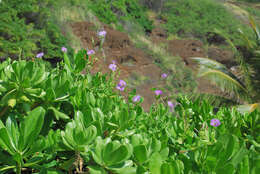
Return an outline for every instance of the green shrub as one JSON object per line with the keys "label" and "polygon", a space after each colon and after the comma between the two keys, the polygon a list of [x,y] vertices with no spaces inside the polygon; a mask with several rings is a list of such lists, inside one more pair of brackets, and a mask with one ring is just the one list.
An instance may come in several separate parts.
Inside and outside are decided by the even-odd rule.
{"label": "green shrub", "polygon": [[[136,102],[132,100],[136,94],[135,90],[129,93],[128,103],[115,88],[118,81],[115,71],[104,75],[100,73],[94,74],[88,73],[84,75],[80,73],[89,61],[87,56],[85,61],[86,50],[81,50],[73,58],[73,63],[64,52],[64,64],[51,70],[46,70],[45,66],[37,59],[33,61],[14,61],[8,60],[0,64],[0,148],[0,173],[16,173],[20,174],[22,169],[26,172],[32,171],[43,173],[81,173],[88,170],[90,174],[101,173],[125,174],[148,173],[155,174],[212,173],[236,173],[255,174],[260,170],[259,149],[259,119],[260,113],[256,110],[250,113],[242,114],[235,109],[221,108],[214,113],[214,108],[205,101],[198,100],[191,102],[187,97],[179,96],[175,108],[170,108],[163,103],[164,99],[157,95],[157,101],[151,108],[150,112],[144,112],[140,105],[142,101]],[[220,124],[214,125],[213,120],[219,120]]]}
{"label": "green shrub", "polygon": [[101,21],[107,24],[115,23],[118,24],[118,21],[122,20],[129,21],[134,21],[141,26],[145,31],[149,32],[153,29],[152,21],[149,20],[146,14],[146,9],[139,4],[139,0],[134,0],[130,2],[126,0],[120,0],[116,1],[108,0],[90,0],[90,2],[88,5],[90,8]]}
{"label": "green shrub", "polygon": [[178,1],[170,2],[166,3],[162,15],[167,19],[167,23],[164,26],[169,33],[179,34],[181,36],[189,36],[191,35],[206,41],[208,36],[209,38],[211,33],[212,34],[215,28],[223,31],[226,33],[228,33],[232,40],[234,40],[236,44],[239,42],[239,36],[236,29],[241,28],[245,29],[246,27],[244,26],[230,13],[219,3],[212,0],[186,0],[184,1],[180,0],[176,0]]}
{"label": "green shrub", "polygon": [[21,58],[31,58],[35,56],[37,52],[45,52],[44,58],[51,59],[58,59],[62,56],[60,48],[67,45],[67,41],[61,32],[60,28],[55,24],[53,19],[50,16],[53,9],[57,8],[57,4],[46,0],[42,1],[36,0],[21,1],[19,0],[9,1],[5,0],[1,2],[0,11],[0,58],[5,59],[9,57],[16,59],[20,54]]}

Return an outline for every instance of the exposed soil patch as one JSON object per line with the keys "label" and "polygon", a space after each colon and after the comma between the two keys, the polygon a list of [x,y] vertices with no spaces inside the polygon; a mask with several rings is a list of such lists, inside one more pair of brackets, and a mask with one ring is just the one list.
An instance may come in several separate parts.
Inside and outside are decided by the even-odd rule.
{"label": "exposed soil patch", "polygon": [[203,48],[203,44],[201,41],[195,40],[172,40],[168,42],[168,51],[173,55],[182,57],[182,58],[186,65],[190,66],[191,68],[194,64],[194,62],[189,58],[194,57],[205,57],[207,56]]}
{"label": "exposed soil patch", "polygon": [[235,65],[236,65],[236,63],[234,59],[234,53],[233,55],[232,51],[225,50],[217,47],[212,46],[208,48],[208,57],[212,59],[216,60],[216,61],[226,65],[229,68]]}
{"label": "exposed soil patch", "polygon": [[[154,64],[152,59],[140,49],[134,47],[134,46],[130,41],[127,34],[117,31],[113,29],[106,25],[104,27],[107,33],[103,47],[105,52],[97,51],[101,41],[97,35],[97,30],[93,24],[88,22],[79,22],[71,25],[74,33],[81,41],[84,48],[89,49],[95,49],[97,52],[96,57],[99,57],[99,59],[94,65],[92,72],[94,73],[99,71],[105,73],[109,73],[110,71],[108,68],[109,64],[111,64],[113,60],[115,60],[120,70],[120,74],[119,79],[124,79],[135,78],[131,76],[143,77],[147,79],[153,79],[148,86],[144,81],[137,86],[135,86],[138,94],[144,97],[143,106],[145,110],[148,110],[150,106],[155,100],[154,93],[149,89],[153,87],[158,88],[162,86],[160,78],[162,72],[159,67]],[[125,96],[128,94],[124,91],[123,95]],[[104,56],[105,54],[105,58],[101,58]]]}
{"label": "exposed soil patch", "polygon": [[[163,71],[153,63],[155,61],[150,56],[146,54],[140,49],[136,48],[130,40],[127,34],[117,31],[106,25],[103,26],[107,33],[103,47],[103,52],[98,49],[101,42],[97,35],[98,30],[93,23],[85,22],[78,22],[71,24],[74,33],[81,41],[82,47],[86,49],[92,49],[96,50],[96,55],[94,56],[100,58],[94,65],[92,71],[93,73],[97,72],[110,73],[108,66],[115,60],[120,70],[120,74],[119,79],[130,80],[128,81],[134,80],[139,82],[132,85],[137,91],[138,94],[145,98],[142,105],[147,112],[155,100],[154,92],[150,88],[162,88],[165,84],[163,80],[161,80],[161,75]],[[174,40],[168,41],[166,33],[163,29],[155,28],[150,35],[151,40],[155,43],[158,44],[162,43],[167,45],[167,50],[174,56],[180,56],[188,67],[192,68],[196,74],[196,64],[189,58],[194,57],[206,57],[208,56],[222,63],[232,66],[233,64],[233,60],[232,56],[229,52],[213,47],[208,50],[208,54],[203,48],[203,42],[196,40]],[[222,92],[215,86],[208,83],[208,80],[199,78],[198,81],[199,85],[198,86],[199,92],[204,93],[210,93],[224,96]],[[164,91],[164,96],[170,93],[168,91]],[[127,91],[122,93],[126,98],[127,94]]]}

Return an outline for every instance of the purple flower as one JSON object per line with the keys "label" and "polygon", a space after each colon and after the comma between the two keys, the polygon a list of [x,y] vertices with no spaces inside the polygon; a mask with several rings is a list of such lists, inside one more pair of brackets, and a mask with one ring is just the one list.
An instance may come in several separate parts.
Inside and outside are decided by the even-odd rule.
{"label": "purple flower", "polygon": [[118,84],[116,88],[121,91],[125,91],[124,90],[126,86],[126,82],[124,80],[120,80],[120,82]]}
{"label": "purple flower", "polygon": [[62,47],[61,50],[62,52],[66,53],[67,52],[67,48],[66,47]]}
{"label": "purple flower", "polygon": [[167,78],[168,75],[165,73],[164,73],[160,76],[164,79]]}
{"label": "purple flower", "polygon": [[171,111],[173,111],[173,110],[175,106],[175,104],[174,104],[170,101],[166,102],[168,103],[168,107],[169,106]]}
{"label": "purple flower", "polygon": [[40,53],[39,53],[35,56],[38,58],[40,58],[44,56],[44,53],[42,52]]}
{"label": "purple flower", "polygon": [[158,95],[162,95],[162,91],[160,90],[155,90],[155,93],[158,97]]}
{"label": "purple flower", "polygon": [[172,108],[174,107],[174,104],[170,101],[167,102],[169,107]]}
{"label": "purple flower", "polygon": [[217,127],[221,124],[220,120],[216,119],[212,119],[210,122],[210,125],[216,127]]}
{"label": "purple flower", "polygon": [[107,33],[105,30],[101,30],[103,31],[98,32],[98,36],[103,37],[105,37]]}
{"label": "purple flower", "polygon": [[139,95],[137,95],[133,97],[132,101],[135,102],[139,102],[141,98],[141,96]]}
{"label": "purple flower", "polygon": [[116,61],[114,60],[111,61],[113,62],[111,63],[116,64]]}
{"label": "purple flower", "polygon": [[111,71],[116,71],[117,65],[113,63],[114,64],[110,64],[109,67],[109,69],[113,70]]}
{"label": "purple flower", "polygon": [[88,52],[87,50],[87,55],[91,55],[96,53],[95,52],[94,50],[89,50]]}

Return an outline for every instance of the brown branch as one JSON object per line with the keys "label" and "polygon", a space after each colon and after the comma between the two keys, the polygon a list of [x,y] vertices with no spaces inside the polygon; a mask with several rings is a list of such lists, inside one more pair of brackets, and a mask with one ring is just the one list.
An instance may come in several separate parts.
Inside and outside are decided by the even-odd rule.
{"label": "brown branch", "polygon": [[9,107],[10,106],[5,106],[4,108],[0,113],[0,118],[5,114]]}

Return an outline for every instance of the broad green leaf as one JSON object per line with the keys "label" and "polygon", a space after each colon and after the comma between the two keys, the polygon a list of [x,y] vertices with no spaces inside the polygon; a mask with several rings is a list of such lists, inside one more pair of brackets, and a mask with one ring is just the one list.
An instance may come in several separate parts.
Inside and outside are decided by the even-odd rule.
{"label": "broad green leaf", "polygon": [[139,161],[138,162],[142,164],[143,163],[148,159],[148,153],[146,147],[143,145],[137,145],[139,146],[135,146],[134,149],[134,154],[135,158]]}
{"label": "broad green leaf", "polygon": [[96,103],[95,98],[92,92],[89,92],[88,95],[89,100],[92,106],[95,106],[95,101]]}
{"label": "broad green leaf", "polygon": [[107,174],[107,172],[102,168],[98,166],[88,166],[88,167],[90,174]]}
{"label": "broad green leaf", "polygon": [[10,138],[13,143],[15,148],[17,149],[18,147],[18,143],[20,135],[17,123],[14,117],[8,117],[6,123],[6,128],[10,137]]}
{"label": "broad green leaf", "polygon": [[67,66],[72,73],[72,69],[71,62],[67,54],[65,52],[64,55],[64,61]]}
{"label": "broad green leaf", "polygon": [[130,157],[131,150],[125,145],[123,145],[118,141],[113,141],[111,142],[107,143],[104,149],[102,149],[102,152],[103,160],[106,164],[106,165],[110,166],[111,165],[115,165],[121,163],[126,160]]}
{"label": "broad green leaf", "polygon": [[219,155],[219,161],[218,165],[221,166],[223,166],[227,160],[228,160],[238,151],[239,147],[239,140],[236,136],[227,134],[228,135],[222,135],[224,136],[220,137],[218,141],[220,141],[222,143],[224,150],[224,152]]}
{"label": "broad green leaf", "polygon": [[221,174],[225,173],[230,174],[234,174],[235,173],[235,169],[233,165],[229,163],[223,166],[224,167],[218,168],[216,170],[216,174]]}
{"label": "broad green leaf", "polygon": [[116,173],[121,174],[136,174],[136,168],[132,167],[133,166],[133,162],[131,160],[127,160],[123,162],[122,163],[111,166],[108,167],[108,169]]}
{"label": "broad green leaf", "polygon": [[153,137],[151,147],[153,152],[157,152],[160,151],[161,147],[161,142],[158,140],[154,138]]}
{"label": "broad green leaf", "polygon": [[74,147],[76,147],[76,144],[73,138],[73,129],[75,129],[75,123],[71,122],[70,122],[68,123],[67,124],[65,129],[65,133],[63,130],[61,133],[62,138],[64,145],[65,145],[72,150],[74,150]]}
{"label": "broad green leaf", "polygon": [[24,146],[23,144],[23,149],[25,149],[27,147],[31,146],[31,145],[37,138],[42,128],[44,119],[45,111],[42,107],[37,107],[36,109],[32,110],[21,124],[21,130],[20,128],[21,133],[21,137],[23,140]]}
{"label": "broad green leaf", "polygon": [[243,160],[240,164],[240,171],[239,169],[240,174],[250,174],[249,159],[248,155],[246,155]]}
{"label": "broad green leaf", "polygon": [[[96,141],[95,147],[93,151],[91,151],[92,156],[95,162],[99,164],[100,165],[104,165],[102,151],[105,145],[104,141],[100,138],[102,137],[98,137],[97,136]],[[108,138],[106,140],[110,141],[112,140]]]}
{"label": "broad green leaf", "polygon": [[[14,154],[16,149],[15,150],[12,144],[14,143],[12,143],[10,138],[8,134],[6,129],[4,128],[0,128],[0,146],[6,151],[10,154],[12,155]],[[1,124],[1,119],[0,122]]]}
{"label": "broad green leaf", "polygon": [[236,167],[243,159],[245,156],[246,155],[248,154],[248,151],[244,145],[240,147],[239,151],[235,154],[231,160],[231,163],[234,164],[232,165]]}
{"label": "broad green leaf", "polygon": [[149,161],[149,169],[151,173],[152,174],[160,174],[161,166],[163,162],[161,157],[159,153],[158,152],[154,152],[156,153],[153,153]]}
{"label": "broad green leaf", "polygon": [[40,66],[36,68],[34,66],[34,71],[33,71],[31,80],[32,84],[33,85],[35,86],[40,84],[46,80],[46,79],[48,75],[48,74],[45,69],[45,66],[42,64],[40,64]]}
{"label": "broad green leaf", "polygon": [[132,136],[131,139],[131,143],[133,146],[137,146],[142,143],[141,142],[142,136],[140,134],[136,134]]}
{"label": "broad green leaf", "polygon": [[46,100],[51,101],[53,101],[56,97],[55,93],[53,88],[48,88],[46,91]]}
{"label": "broad green leaf", "polygon": [[167,147],[163,149],[160,151],[160,154],[163,160],[167,160],[169,153],[169,148]]}
{"label": "broad green leaf", "polygon": [[161,167],[161,169],[160,173],[163,174],[176,174],[174,168],[171,164],[172,163],[163,163]]}
{"label": "broad green leaf", "polygon": [[32,155],[37,152],[41,152],[46,146],[46,144],[45,139],[42,138],[38,140],[33,144],[32,143],[30,150],[25,153],[23,157],[28,157],[26,156]]}
{"label": "broad green leaf", "polygon": [[70,158],[69,160],[65,161],[64,162],[60,164],[60,168],[64,170],[68,170],[72,168],[71,167],[74,165],[75,161],[75,158]]}
{"label": "broad green leaf", "polygon": [[25,88],[24,90],[27,94],[28,95],[39,98],[45,96],[46,94],[46,93],[43,89],[39,88]]}

